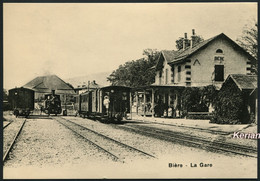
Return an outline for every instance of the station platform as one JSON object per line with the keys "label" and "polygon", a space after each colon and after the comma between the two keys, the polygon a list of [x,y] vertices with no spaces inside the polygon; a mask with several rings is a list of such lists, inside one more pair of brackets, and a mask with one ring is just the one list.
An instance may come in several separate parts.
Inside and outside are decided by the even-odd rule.
{"label": "station platform", "polygon": [[254,133],[257,133],[257,124],[233,124],[235,125],[220,124],[210,123],[210,120],[189,119],[181,118],[173,118],[153,117],[146,117],[133,113],[132,116],[132,120],[136,120],[146,122],[151,122],[163,124],[168,125],[172,125],[176,126],[185,127],[195,128],[209,130],[218,132],[222,132],[227,134],[234,134],[234,132]]}

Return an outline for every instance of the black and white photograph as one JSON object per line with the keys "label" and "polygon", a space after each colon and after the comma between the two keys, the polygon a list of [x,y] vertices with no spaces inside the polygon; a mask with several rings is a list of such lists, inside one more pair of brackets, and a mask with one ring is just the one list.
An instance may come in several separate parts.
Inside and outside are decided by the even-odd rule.
{"label": "black and white photograph", "polygon": [[196,179],[200,178],[235,179],[258,179],[258,151],[257,144],[260,136],[258,126],[258,2],[215,2],[113,3],[12,3],[5,2],[3,6],[3,170],[3,179]]}

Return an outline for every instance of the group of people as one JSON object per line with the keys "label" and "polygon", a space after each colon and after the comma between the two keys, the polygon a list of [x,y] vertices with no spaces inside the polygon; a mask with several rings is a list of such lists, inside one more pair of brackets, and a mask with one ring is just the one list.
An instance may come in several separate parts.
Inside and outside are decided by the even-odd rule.
{"label": "group of people", "polygon": [[180,113],[181,113],[178,109],[174,109],[173,106],[169,106],[165,103],[160,102],[156,103],[154,103],[154,107],[153,108],[150,102],[148,102],[143,108],[143,112],[144,110],[147,114],[147,112],[152,113],[153,109],[154,111],[154,116],[159,117],[180,117]]}

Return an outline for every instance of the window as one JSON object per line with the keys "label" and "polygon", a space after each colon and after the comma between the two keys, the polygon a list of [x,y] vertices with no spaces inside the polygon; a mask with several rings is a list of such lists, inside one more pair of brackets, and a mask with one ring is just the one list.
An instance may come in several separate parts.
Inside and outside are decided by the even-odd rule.
{"label": "window", "polygon": [[160,71],[159,74],[159,85],[161,85],[162,73],[162,71]]}
{"label": "window", "polygon": [[185,69],[190,69],[191,67],[191,65],[185,65]]}
{"label": "window", "polygon": [[168,69],[166,69],[165,74],[165,84],[169,83],[168,82]]}
{"label": "window", "polygon": [[122,96],[122,100],[127,100],[127,93],[125,92],[123,92]]}
{"label": "window", "polygon": [[223,50],[219,49],[218,50],[217,48],[216,53],[223,54]]}
{"label": "window", "polygon": [[178,66],[178,82],[180,82],[181,78],[181,66]]}
{"label": "window", "polygon": [[224,62],[224,57],[223,50],[219,49],[218,49],[216,50],[216,54],[214,58],[214,61],[219,61],[221,63],[223,60]]}
{"label": "window", "polygon": [[174,72],[175,74],[174,70],[174,66],[172,66],[171,69],[172,74],[171,75],[171,82],[174,83],[174,77],[175,79],[174,75],[175,77]]}
{"label": "window", "polygon": [[224,65],[215,65],[215,81],[224,81]]}

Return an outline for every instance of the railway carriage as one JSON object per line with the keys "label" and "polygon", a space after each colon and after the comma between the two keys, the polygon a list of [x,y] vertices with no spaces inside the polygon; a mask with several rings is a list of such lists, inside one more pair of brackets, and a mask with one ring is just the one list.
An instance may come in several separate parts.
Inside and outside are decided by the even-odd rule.
{"label": "railway carriage", "polygon": [[82,117],[90,117],[90,113],[92,112],[92,92],[85,92],[87,93],[83,93],[77,96],[76,97],[75,109],[76,109],[78,114]]}
{"label": "railway carriage", "polygon": [[114,121],[121,121],[125,116],[126,118],[127,113],[130,113],[130,93],[131,89],[129,87],[119,86],[108,86],[84,93],[81,94],[76,97],[76,100],[75,107],[80,116],[86,117],[85,116],[90,118],[97,119],[107,122]]}
{"label": "railway carriage", "polygon": [[9,102],[13,111],[13,112],[16,117],[21,116],[29,116],[29,115],[34,109],[34,94],[35,94],[33,90],[21,87],[22,88],[18,88],[10,89],[9,92]]}

